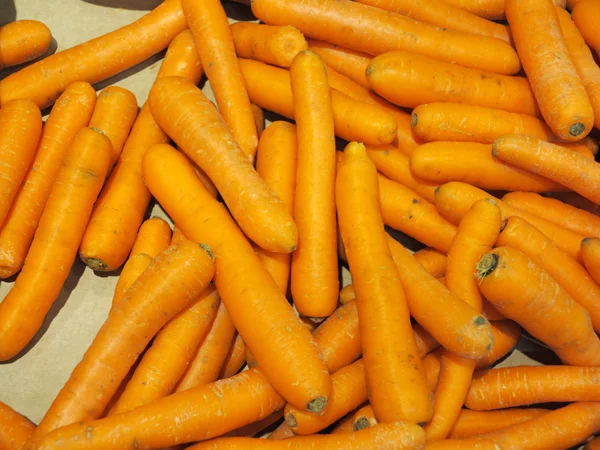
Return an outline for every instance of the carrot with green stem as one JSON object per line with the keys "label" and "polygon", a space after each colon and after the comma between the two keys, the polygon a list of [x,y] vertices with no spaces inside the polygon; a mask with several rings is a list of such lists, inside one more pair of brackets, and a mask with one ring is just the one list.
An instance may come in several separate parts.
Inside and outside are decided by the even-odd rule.
{"label": "carrot with green stem", "polygon": [[365,75],[366,69],[372,58],[371,55],[342,47],[338,45],[327,42],[314,39],[307,39],[310,50],[320,55],[327,65],[366,89],[370,89],[370,85]]}
{"label": "carrot with green stem", "polygon": [[595,51],[597,55],[600,55],[600,39],[598,33],[598,25],[594,18],[596,18],[600,12],[600,5],[594,0],[583,0],[576,3],[572,10],[572,19],[587,44]]}
{"label": "carrot with green stem", "polygon": [[503,429],[515,424],[527,421],[548,413],[550,410],[538,408],[511,408],[492,411],[472,411],[468,409],[462,409],[456,422],[448,437],[452,439],[458,439],[471,437]]}
{"label": "carrot with green stem", "polygon": [[245,353],[246,347],[243,340],[239,334],[237,334],[233,343],[226,357],[218,377],[219,379],[232,377],[234,375],[245,365]]}
{"label": "carrot with green stem", "polygon": [[38,58],[44,54],[48,49],[52,41],[52,36],[51,32],[46,25],[41,22],[33,20],[19,20],[6,24],[0,28],[0,69],[25,63]]}
{"label": "carrot with green stem", "polygon": [[494,345],[484,357],[478,359],[476,362],[475,370],[487,369],[499,360],[511,352],[515,347],[521,335],[521,327],[516,323],[510,320],[495,320],[490,322],[494,336]]}
{"label": "carrot with green stem", "polygon": [[581,252],[582,260],[591,277],[594,279],[597,284],[600,284],[600,238],[584,238],[581,243]]}
{"label": "carrot with green stem", "polygon": [[6,404],[0,401],[0,448],[8,450],[13,449],[20,450],[33,432],[36,427],[33,423]]}

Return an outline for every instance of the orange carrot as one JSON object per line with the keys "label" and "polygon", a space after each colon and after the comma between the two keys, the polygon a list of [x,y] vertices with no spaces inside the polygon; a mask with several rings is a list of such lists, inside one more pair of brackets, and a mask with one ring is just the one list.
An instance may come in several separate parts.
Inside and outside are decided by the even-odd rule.
{"label": "orange carrot", "polygon": [[358,431],[362,429],[377,425],[378,423],[373,410],[372,406],[369,404],[356,411],[353,418],[353,431]]}
{"label": "orange carrot", "polygon": [[173,229],[171,241],[170,245],[174,245],[178,244],[187,239],[179,227],[175,224]]}
{"label": "orange carrot", "polygon": [[354,288],[352,284],[350,284],[341,289],[339,293],[339,304],[344,305],[356,299]]}
{"label": "orange carrot", "polygon": [[321,56],[327,65],[366,89],[370,89],[370,85],[365,74],[366,69],[372,58],[370,55],[345,48],[323,41],[312,39],[308,39],[309,49]]}
{"label": "orange carrot", "polygon": [[259,434],[263,437],[265,430],[281,420],[283,417],[283,411],[278,410],[263,419],[242,427],[225,434],[223,437],[251,437]]}
{"label": "orange carrot", "polygon": [[513,321],[507,320],[496,320],[491,323],[492,331],[494,335],[494,345],[490,351],[483,357],[478,359],[476,363],[475,369],[480,370],[488,368],[512,351],[516,345],[521,335],[521,327]]}
{"label": "orange carrot", "polygon": [[597,284],[600,284],[600,238],[584,238],[581,243],[581,254],[583,262],[591,277],[595,280]]}
{"label": "orange carrot", "polygon": [[556,10],[551,0],[507,0],[505,5],[507,17],[518,53],[545,121],[559,138],[570,141],[579,140],[590,132],[594,123],[594,113],[585,89],[572,62],[562,34]]}
{"label": "orange carrot", "polygon": [[572,10],[572,19],[580,32],[585,41],[591,48],[595,50],[596,54],[600,56],[600,40],[598,34],[598,25],[595,19],[600,11],[600,8],[597,1],[593,0],[581,0],[576,3]]}
{"label": "orange carrot", "polygon": [[[33,162],[26,175],[21,188],[0,231],[0,278],[7,278],[20,271],[34,236],[42,212],[58,170],[73,138],[77,132],[88,124],[96,99],[96,93],[88,83],[78,82],[68,87],[55,105],[45,123]],[[27,140],[32,137],[23,135]]]}
{"label": "orange carrot", "polygon": [[333,434],[348,433],[353,431],[353,411],[337,422],[336,426],[332,430],[329,434]]}
{"label": "orange carrot", "polygon": [[531,334],[552,349],[566,364],[587,366],[600,364],[600,341],[594,332],[588,312],[571,298],[567,292],[542,268],[518,250],[508,247],[499,247],[485,255],[477,265],[477,274],[481,281],[479,285],[482,292],[491,303],[505,316],[517,322]]}
{"label": "orange carrot", "polygon": [[467,68],[407,51],[393,51],[373,58],[366,71],[366,75],[372,89],[378,94],[397,105],[413,108],[425,103],[440,102],[452,102],[498,109],[519,114],[538,115],[537,103],[526,78],[501,75],[471,68]]}
{"label": "orange carrot", "polygon": [[596,438],[586,443],[586,444],[583,448],[583,450],[596,450],[600,449],[600,438],[596,437]]}
{"label": "orange carrot", "polygon": [[458,439],[470,437],[491,432],[505,428],[515,424],[524,422],[540,416],[549,412],[549,410],[538,408],[514,408],[494,411],[472,411],[468,409],[462,409],[457,421],[449,435],[449,438]]}
{"label": "orange carrot", "polygon": [[48,49],[52,41],[52,37],[51,32],[46,25],[38,21],[32,20],[18,20],[7,24],[0,28],[0,69],[20,64],[34,60],[43,55]]}
{"label": "orange carrot", "polygon": [[[18,98],[29,98],[42,109],[52,104],[71,83],[78,81],[84,81],[95,84],[143,61],[165,48],[177,34],[185,30],[186,24],[179,0],[167,0],[135,22],[107,34],[54,54],[19,71],[10,75],[0,82],[0,100],[3,105],[10,100]],[[133,45],[137,50],[131,51]]]}
{"label": "orange carrot", "polygon": [[[568,143],[560,142],[553,142],[556,146],[562,147],[571,151],[582,155],[591,160],[594,160],[595,155],[592,150],[587,144],[578,142],[572,142]],[[587,137],[583,139],[587,140]]]}
{"label": "orange carrot", "polygon": [[78,248],[95,200],[100,190],[108,168],[111,148],[108,138],[88,128],[84,128],[76,134],[65,157],[49,195],[32,243],[21,272],[12,288],[0,304],[0,360],[3,361],[13,357],[24,348],[37,332],[50,308],[57,297],[76,257]]}
{"label": "orange carrot", "polygon": [[307,49],[308,45],[303,35],[295,28],[291,26],[274,26],[243,22],[239,22],[231,25],[231,31],[237,56],[241,58],[246,58],[255,59],[262,62],[282,67],[290,67],[295,56],[300,52]]}
{"label": "orange carrot", "polygon": [[11,407],[0,401],[0,448],[8,450],[20,450],[33,432],[35,425],[26,418],[11,408]]}
{"label": "orange carrot", "polygon": [[570,191],[569,192],[555,193],[549,193],[547,194],[549,197],[557,199],[565,203],[575,207],[579,209],[583,209],[593,214],[600,215],[600,206],[588,199],[574,192]]}
{"label": "orange carrot", "polygon": [[428,354],[424,357],[422,361],[430,388],[433,392],[435,390],[438,380],[441,367],[441,356],[444,351],[446,351],[442,348],[440,348],[435,351]]}
{"label": "orange carrot", "polygon": [[254,0],[251,5],[254,15],[262,21],[272,25],[293,25],[307,36],[375,55],[395,50],[410,50],[442,61],[504,74],[514,74],[520,70],[520,64],[516,53],[510,45],[498,39],[459,32],[445,30],[396,14],[347,0],[332,0],[288,1],[284,5],[273,0]]}
{"label": "orange carrot", "polygon": [[447,264],[447,255],[440,251],[430,247],[426,247],[414,253],[413,255],[418,262],[425,268],[425,270],[435,277],[441,277],[445,275]]}
{"label": "orange carrot", "polygon": [[251,104],[251,108],[255,122],[257,130],[257,134],[258,138],[260,138],[265,128],[265,121],[264,112],[260,106],[253,104]]}
{"label": "orange carrot", "polygon": [[423,327],[416,323],[411,326],[412,327],[415,340],[421,358],[423,358],[429,353],[437,349],[440,345]]}
{"label": "orange carrot", "polygon": [[[363,358],[365,362],[365,373],[369,394],[369,399],[380,421],[408,420],[420,423],[430,419],[433,408],[431,396],[410,324],[410,316],[399,275],[391,255],[385,231],[378,198],[378,185],[376,168],[368,158],[364,146],[357,143],[350,143],[345,150],[336,181],[336,201],[340,230],[345,247],[356,293]],[[335,403],[335,386],[332,397]]]}
{"label": "orange carrot", "polygon": [[445,2],[456,7],[462,8],[480,17],[492,20],[501,20],[505,19],[504,0],[445,0]]}
{"label": "orange carrot", "polygon": [[245,353],[246,347],[244,341],[238,333],[229,351],[219,374],[219,379],[232,377],[234,375],[244,366],[245,360]]}
{"label": "orange carrot", "polygon": [[[149,106],[146,102],[138,115],[123,149],[120,159],[110,176],[98,200],[81,245],[80,254],[95,271],[114,271],[124,263],[133,245],[139,228],[143,221],[151,196],[141,177],[141,164],[144,153],[151,145],[170,142],[168,136],[159,128],[150,111]],[[157,77],[177,75],[187,77],[194,83],[198,83],[202,74],[202,68],[191,31],[186,30],[175,37],[169,46]]]}
{"label": "orange carrot", "polygon": [[153,257],[145,253],[137,253],[130,256],[123,267],[120,273],[114,290],[111,308],[114,308],[121,300],[127,291],[139,277],[149,266],[153,262]]}
{"label": "orange carrot", "polygon": [[491,322],[494,321],[501,321],[507,319],[501,313],[484,298],[482,305],[482,313],[486,319]]}

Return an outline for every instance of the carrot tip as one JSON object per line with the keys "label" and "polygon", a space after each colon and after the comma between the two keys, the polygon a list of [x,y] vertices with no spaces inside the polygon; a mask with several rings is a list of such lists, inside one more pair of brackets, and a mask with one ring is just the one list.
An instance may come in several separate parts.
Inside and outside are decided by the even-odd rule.
{"label": "carrot tip", "polygon": [[572,136],[578,136],[585,132],[585,125],[582,123],[577,123],[572,125],[569,129],[569,134]]}
{"label": "carrot tip", "polygon": [[291,428],[295,428],[299,425],[298,424],[297,420],[294,415],[290,413],[285,417],[285,421]]}
{"label": "carrot tip", "polygon": [[417,114],[413,112],[411,115],[411,127],[416,127],[418,123],[418,116]]}
{"label": "carrot tip", "polygon": [[90,127],[90,129],[100,134],[105,135],[106,135],[105,132],[95,127]]}
{"label": "carrot tip", "polygon": [[213,252],[212,254],[211,248],[208,244],[200,243],[199,246],[205,250],[209,255],[214,262],[214,260],[215,258]]}
{"label": "carrot tip", "polygon": [[370,424],[367,418],[363,416],[361,416],[354,421],[353,428],[354,431],[357,431],[370,427]]}
{"label": "carrot tip", "polygon": [[499,257],[497,254],[493,253],[489,254],[484,255],[477,265],[476,276],[480,283],[483,279],[494,271],[498,265]]}
{"label": "carrot tip", "polygon": [[87,258],[83,256],[81,256],[82,261],[90,268],[94,271],[100,272],[104,272],[108,271],[108,265],[101,260],[97,258]]}
{"label": "carrot tip", "polygon": [[307,405],[307,410],[310,412],[315,413],[317,414],[322,412],[326,406],[327,404],[327,397],[320,397],[310,401]]}

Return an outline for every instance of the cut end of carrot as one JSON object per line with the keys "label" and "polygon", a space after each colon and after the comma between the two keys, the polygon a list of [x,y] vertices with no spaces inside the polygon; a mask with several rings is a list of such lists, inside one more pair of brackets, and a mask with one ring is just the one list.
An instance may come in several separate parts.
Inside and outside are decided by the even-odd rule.
{"label": "cut end of carrot", "polygon": [[94,271],[97,272],[104,272],[108,271],[108,265],[101,260],[97,258],[88,258],[81,256],[82,261],[90,268]]}
{"label": "cut end of carrot", "polygon": [[208,244],[200,243],[199,246],[205,250],[209,255],[214,262],[214,260],[215,258],[213,252],[212,254],[211,248]]}
{"label": "cut end of carrot", "polygon": [[418,115],[416,113],[412,113],[411,116],[411,127],[416,127],[418,123]]}
{"label": "cut end of carrot", "polygon": [[367,418],[363,416],[361,416],[354,421],[353,428],[354,431],[357,431],[370,427],[370,424]]}
{"label": "cut end of carrot", "polygon": [[498,265],[499,257],[497,254],[493,253],[484,255],[477,265],[476,276],[479,282],[483,279],[494,271]]}
{"label": "cut end of carrot", "polygon": [[585,132],[585,125],[582,123],[577,123],[572,125],[569,129],[569,134],[572,136],[579,136]]}
{"label": "cut end of carrot", "polygon": [[322,413],[325,408],[327,404],[327,397],[320,397],[310,401],[307,405],[307,410],[312,413],[319,415],[322,414]]}
{"label": "cut end of carrot", "polygon": [[294,415],[290,413],[291,414],[286,415],[285,420],[285,421],[292,429],[297,427],[298,425],[297,419],[296,419]]}

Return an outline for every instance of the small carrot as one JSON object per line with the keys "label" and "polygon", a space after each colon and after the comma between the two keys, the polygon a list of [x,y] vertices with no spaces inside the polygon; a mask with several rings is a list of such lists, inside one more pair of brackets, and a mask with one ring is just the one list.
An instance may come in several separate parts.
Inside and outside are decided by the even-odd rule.
{"label": "small carrot", "polygon": [[240,369],[244,366],[245,360],[245,353],[246,347],[244,341],[238,333],[226,357],[218,377],[219,379],[231,377],[239,372]]}
{"label": "small carrot", "polygon": [[437,102],[450,102],[498,109],[510,112],[535,116],[539,114],[535,98],[527,80],[521,77],[501,75],[472,68],[467,68],[408,51],[393,51],[373,58],[366,71],[366,75],[372,89],[377,93],[396,105],[414,108],[422,104]]}
{"label": "small carrot", "polygon": [[138,254],[131,255],[126,262],[121,271],[114,290],[111,308],[114,308],[121,300],[127,291],[139,277],[149,266],[153,262],[153,257],[145,253],[136,253]]}
{"label": "small carrot", "polygon": [[260,138],[265,128],[265,121],[264,112],[262,108],[255,104],[251,104],[251,108],[255,122],[257,130],[257,134],[258,138]]}
{"label": "small carrot", "polygon": [[29,438],[35,428],[33,423],[6,404],[0,401],[0,448],[8,450],[20,450],[25,443]]}
{"label": "small carrot", "polygon": [[595,281],[598,284],[600,284],[600,238],[584,238],[581,243],[581,254],[583,262],[590,275]]}
{"label": "small carrot", "polygon": [[357,431],[379,424],[374,414],[373,408],[369,403],[367,405],[359,409],[354,413],[353,420],[353,431]]}
{"label": "small carrot", "polygon": [[507,320],[497,320],[490,322],[494,336],[494,345],[485,356],[477,360],[475,368],[477,370],[487,369],[514,349],[521,335],[521,327],[513,321]]}
{"label": "small carrot", "polygon": [[339,293],[339,302],[342,306],[350,302],[355,300],[356,297],[355,294],[354,288],[352,284],[350,284],[341,289]]}
{"label": "small carrot", "polygon": [[292,26],[273,26],[260,24],[241,22],[230,25],[237,56],[241,58],[255,59],[262,62],[282,67],[290,67],[295,56],[300,52],[307,49],[308,45],[302,33]]}
{"label": "small carrot", "polygon": [[547,409],[535,408],[514,408],[494,411],[472,411],[468,409],[462,409],[457,421],[450,433],[448,438],[455,439],[466,438],[499,430],[515,424],[524,422],[540,416],[549,412]]}
{"label": "small carrot", "polygon": [[179,227],[175,224],[173,228],[172,236],[170,245],[174,245],[178,244],[187,239]]}
{"label": "small carrot", "polygon": [[577,365],[600,365],[600,341],[594,332],[588,312],[571,298],[567,292],[542,268],[518,250],[508,247],[499,247],[484,256],[477,266],[477,274],[481,281],[479,285],[484,296],[506,317],[516,321],[532,335],[550,347],[566,364]]}
{"label": "small carrot", "polygon": [[48,49],[52,41],[52,36],[51,32],[46,25],[38,21],[32,20],[18,20],[7,24],[0,28],[0,69],[21,64],[38,58],[44,54]]}
{"label": "small carrot", "polygon": [[347,433],[354,431],[353,428],[353,411],[352,413],[347,414],[344,418],[340,419],[330,433],[330,434],[334,434]]}
{"label": "small carrot", "polygon": [[370,85],[365,75],[366,69],[372,58],[370,55],[345,48],[328,42],[312,39],[308,39],[309,49],[321,56],[327,65],[366,89],[370,89]]}
{"label": "small carrot", "polygon": [[45,316],[60,292],[75,259],[83,233],[108,169],[111,147],[108,138],[88,128],[83,128],[75,135],[59,170],[47,200],[22,270],[12,288],[0,304],[0,360],[3,361],[13,357],[24,348],[41,326]]}
{"label": "small carrot", "polygon": [[480,17],[490,20],[501,20],[505,19],[504,0],[445,0],[447,3],[456,7],[462,8]]}
{"label": "small carrot", "polygon": [[34,236],[42,212],[58,170],[73,138],[80,129],[88,125],[96,99],[96,93],[88,83],[78,82],[68,87],[57,101],[44,125],[35,156],[6,220],[0,229],[0,278],[7,278],[20,271]]}
{"label": "small carrot", "polygon": [[412,254],[415,258],[425,269],[428,272],[436,278],[444,276],[447,266],[447,255],[440,251],[430,247],[426,247]]}
{"label": "small carrot", "polygon": [[434,391],[436,387],[438,380],[441,367],[441,356],[444,351],[446,351],[442,347],[428,354],[423,358],[422,363],[425,370],[429,386],[432,391]]}
{"label": "small carrot", "polygon": [[598,25],[594,18],[596,18],[600,12],[600,6],[596,0],[581,0],[576,3],[572,10],[572,19],[580,32],[585,41],[591,48],[595,50],[596,54],[600,56],[600,39],[598,35]]}

